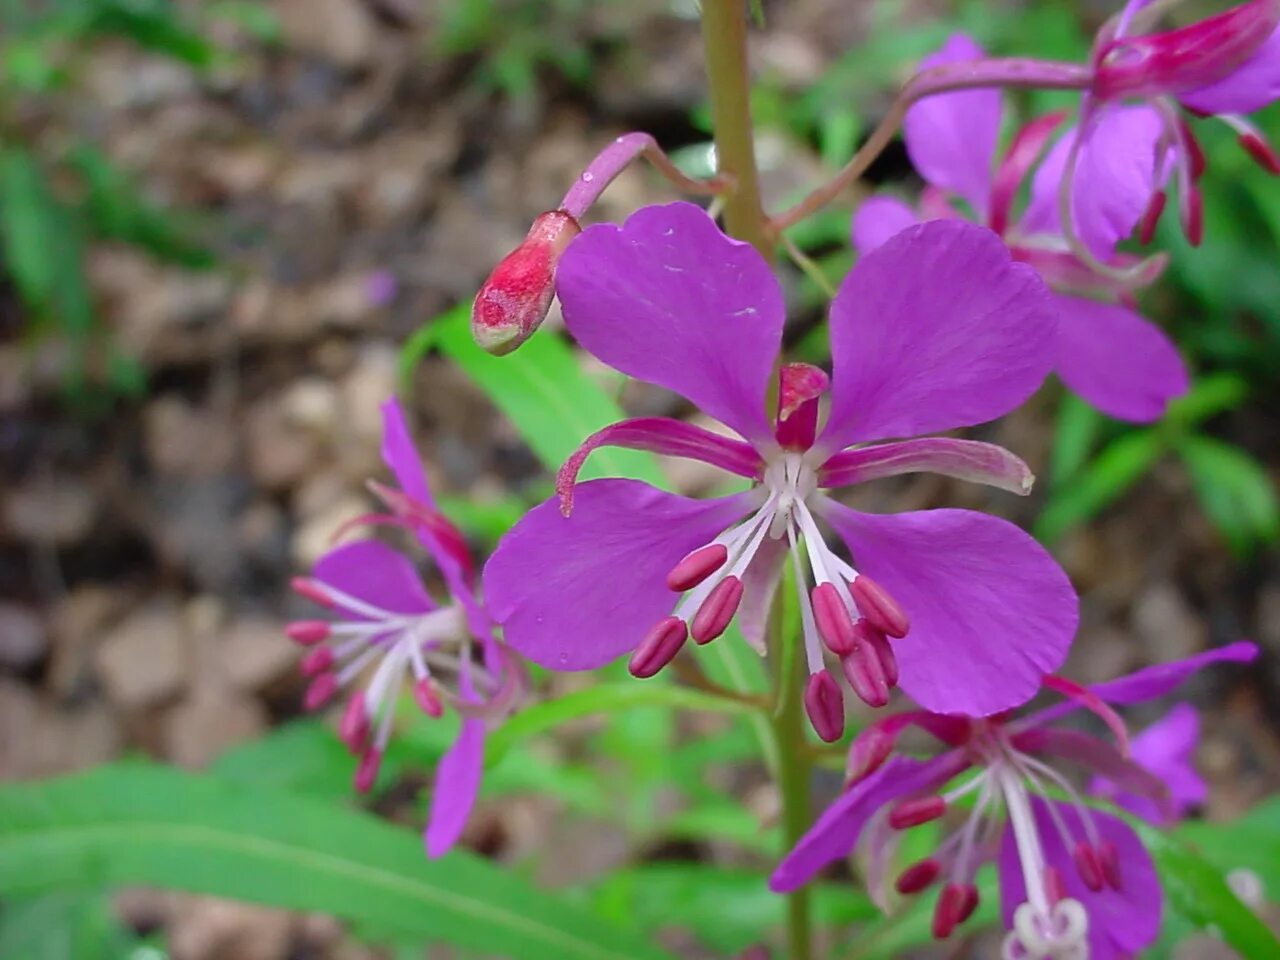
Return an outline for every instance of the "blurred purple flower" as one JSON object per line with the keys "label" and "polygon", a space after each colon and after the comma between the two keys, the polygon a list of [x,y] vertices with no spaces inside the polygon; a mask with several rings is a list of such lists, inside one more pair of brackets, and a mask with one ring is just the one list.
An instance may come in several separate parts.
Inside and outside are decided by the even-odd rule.
{"label": "blurred purple flower", "polygon": [[[1049,761],[1064,761],[1106,778],[1126,794],[1138,796],[1169,814],[1178,785],[1168,783],[1127,752],[1127,734],[1113,707],[1160,698],[1212,663],[1253,661],[1258,651],[1252,643],[1240,642],[1184,660],[1149,668],[1088,689],[1048,676],[1045,687],[1068,694],[1068,701],[1017,719],[1008,716],[974,719],[918,711],[889,716],[861,733],[849,750],[850,786],[775,869],[769,885],[778,893],[801,887],[829,863],[848,856],[862,840],[870,860],[869,881],[875,891],[884,883],[898,833],[941,817],[961,798],[975,797],[962,826],[940,844],[933,855],[906,868],[895,880],[896,891],[909,896],[943,880],[933,922],[933,934],[942,940],[971,915],[979,900],[973,877],[981,864],[994,860],[999,870],[1003,918],[1008,931],[1002,957],[1010,959],[1090,956],[1091,960],[1119,960],[1135,955],[1159,935],[1162,895],[1154,865],[1136,834],[1122,819],[1085,805],[1080,793]],[[951,749],[928,761],[892,755],[899,734],[913,725],[937,738]],[[1118,743],[1050,724],[1083,706],[1104,718]],[[965,772],[974,774],[947,792],[942,788]]]}
{"label": "blurred purple flower", "polygon": [[[1160,418],[1169,400],[1187,391],[1189,375],[1174,345],[1160,329],[1131,309],[1131,283],[1122,283],[1094,269],[1073,252],[1057,218],[1059,184],[1069,136],[1062,139],[1033,178],[1030,202],[1019,220],[1012,217],[1013,206],[1024,179],[1064,117],[1045,116],[1025,126],[996,163],[1003,95],[995,89],[976,89],[932,96],[914,105],[905,116],[905,141],[913,164],[928,184],[919,213],[893,197],[875,197],[862,204],[854,218],[853,241],[860,252],[867,253],[907,226],[928,219],[965,216],[950,204],[955,197],[966,202],[969,216],[999,233],[1016,258],[1033,266],[1053,289],[1058,316],[1055,371],[1071,389],[1107,414],[1134,422]],[[1136,269],[1137,258],[1115,252],[1115,243],[1131,232],[1142,207],[1126,213],[1123,199],[1137,197],[1146,204],[1154,138],[1160,135],[1159,117],[1146,107],[1117,107],[1101,117],[1092,138],[1099,148],[1080,159],[1091,189],[1076,196],[1078,218],[1111,239],[1097,255],[1120,270]],[[920,66],[926,68],[984,57],[982,49],[965,35],[956,35]],[[1149,283],[1159,271],[1137,272],[1133,282]]]}
{"label": "blurred purple flower", "polygon": [[334,612],[335,620],[296,621],[286,629],[292,639],[311,649],[302,662],[303,673],[312,678],[304,702],[307,709],[317,709],[371,670],[369,682],[349,697],[340,725],[340,737],[359,758],[354,785],[363,792],[372,787],[391,733],[397,700],[406,675],[411,676],[413,696],[425,714],[439,718],[448,704],[463,717],[458,738],[439,763],[425,841],[428,854],[436,858],[454,846],[467,820],[480,784],[486,723],[507,713],[524,688],[524,672],[514,657],[495,639],[492,622],[471,589],[474,574],[463,536],[437,510],[399,404],[393,398],[382,405],[384,427],[383,458],[399,483],[399,490],[371,484],[391,512],[357,518],[353,524],[391,524],[412,531],[438,566],[451,594],[447,605],[437,605],[425,588],[412,560],[379,540],[360,540],[331,549],[316,564],[310,578],[297,578],[293,587],[300,594]]}
{"label": "blurred purple flower", "polygon": [[390,305],[396,297],[399,291],[399,282],[396,276],[391,270],[381,269],[369,273],[365,280],[365,289],[367,298],[370,304],[376,307],[384,307]]}
{"label": "blurred purple flower", "polygon": [[1199,741],[1200,719],[1194,707],[1187,703],[1178,703],[1162,718],[1142,731],[1131,741],[1131,759],[1164,781],[1170,790],[1171,808],[1165,810],[1145,797],[1128,791],[1103,776],[1096,777],[1089,787],[1091,793],[1107,800],[1150,822],[1163,825],[1185,816],[1190,809],[1203,803],[1207,795],[1207,785],[1194,766],[1194,754]]}
{"label": "blurred purple flower", "polygon": [[[765,617],[788,556],[796,573],[809,675],[804,701],[818,734],[832,741],[844,730],[843,692],[824,664],[824,647],[839,658],[845,679],[862,700],[881,707],[895,684],[933,709],[987,715],[1034,696],[1042,674],[1061,664],[1077,625],[1078,601],[1064,572],[1036,542],[1009,522],[966,510],[931,510],[884,516],[855,512],[826,495],[826,489],[909,472],[930,471],[1026,493],[1033,478],[1021,460],[991,444],[940,438],[908,440],[846,450],[851,445],[984,423],[1016,407],[1037,388],[1048,370],[1054,320],[1043,284],[987,231],[957,221],[910,228],[857,263],[831,306],[833,375],[800,363],[782,367],[777,423],[766,417],[766,398],[780,352],[784,317],[783,291],[754,248],[726,237],[699,207],[681,203],[640,210],[622,226],[592,226],[571,245],[560,263],[557,288],[568,327],[584,348],[622,373],[677,391],[745,439],[731,439],[677,420],[644,418],[619,422],[591,436],[561,470],[556,498],[532,510],[501,542],[483,575],[489,606],[513,648],[552,670],[592,669],[632,650],[631,673],[651,677],[674,657],[688,638],[710,643],[737,617],[749,642],[762,650]],[[753,481],[746,492],[704,502],[670,494],[634,480],[607,479],[575,484],[579,467],[592,450],[608,444],[697,459]],[[856,568],[825,544],[819,518],[849,546]],[[819,399],[831,393],[826,425],[818,431]]]}

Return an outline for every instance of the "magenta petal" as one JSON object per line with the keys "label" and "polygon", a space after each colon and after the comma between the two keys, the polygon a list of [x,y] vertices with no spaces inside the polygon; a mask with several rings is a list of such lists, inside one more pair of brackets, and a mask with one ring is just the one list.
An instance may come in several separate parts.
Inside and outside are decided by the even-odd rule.
{"label": "magenta petal", "polygon": [[892,757],[883,767],[847,791],[830,806],[780,863],[769,880],[770,889],[777,893],[789,892],[803,885],[828,864],[845,857],[853,851],[864,828],[873,815],[887,804],[901,797],[934,790],[968,767],[969,762],[962,752],[954,751],[928,761],[922,761],[906,757]]}
{"label": "magenta petal", "polygon": [[1168,402],[1186,392],[1190,383],[1187,370],[1173,343],[1157,326],[1124,306],[1069,296],[1055,295],[1059,307],[1057,373],[1072,390],[1101,411],[1116,418],[1138,422],[1154,421],[1163,415]]}
{"label": "magenta petal", "polygon": [[435,510],[435,503],[429,488],[424,467],[411,435],[401,406],[397,398],[393,397],[382,403],[381,408],[383,423],[382,457],[384,462],[394,475],[401,490],[411,498]]}
{"label": "magenta petal", "polygon": [[1036,390],[1050,369],[1056,316],[1046,286],[1031,267],[1013,262],[1004,244],[990,230],[960,221],[932,221],[905,230],[860,260],[845,279],[832,305],[830,318],[834,374],[829,420],[817,444],[831,453],[854,442],[919,435],[989,421],[1014,409]]}
{"label": "magenta petal", "polygon": [[479,719],[464,719],[457,739],[441,760],[436,772],[435,783],[429,818],[424,837],[427,855],[433,859],[442,856],[454,846],[466,825],[479,790],[483,769],[485,734],[485,722]]}
{"label": "magenta petal", "polygon": [[1078,623],[1078,599],[1065,573],[1037,541],[1009,522],[972,511],[948,509],[871,516],[828,501],[821,504],[821,513],[851,549],[854,566],[874,579],[894,597],[912,622],[907,636],[892,643],[901,668],[900,684],[905,692],[929,711],[982,716],[1018,706],[1037,694],[1043,675],[1057,669],[1065,658]]}
{"label": "magenta petal", "polygon": [[[312,570],[314,578],[366,603],[394,613],[414,614],[433,610],[436,606],[427,592],[413,563],[401,553],[380,541],[363,540],[342,545],[323,555]],[[357,618],[365,619],[357,613]]]}
{"label": "magenta petal", "polygon": [[1194,110],[1207,114],[1248,114],[1260,109],[1280,98],[1280,28],[1277,28],[1254,54],[1233,72],[1223,79],[1180,96],[1181,101]]}
{"label": "magenta petal", "polygon": [[[997,89],[985,88],[934,95],[915,103],[907,112],[904,122],[904,138],[912,164],[929,184],[959,195],[968,201],[978,219],[987,218],[994,157],[999,135],[1002,93]],[[954,34],[943,47],[920,63],[919,70],[952,63],[982,59],[985,55],[981,47],[965,34]]]}
{"label": "magenta petal", "polygon": [[604,362],[633,377],[674,390],[751,441],[766,442],[772,435],[765,416],[765,394],[780,347],[785,310],[781,289],[764,259],[751,245],[727,238],[704,211],[689,203],[641,208],[620,227],[606,223],[590,227],[569,246],[557,270],[557,289],[568,328],[582,346]]}
{"label": "magenta petal", "polygon": [[897,198],[886,196],[874,196],[860,203],[854,216],[852,227],[852,242],[857,252],[864,255],[877,248],[901,231],[920,222],[920,217],[910,206]]}
{"label": "magenta petal", "polygon": [[[1052,802],[1068,830],[1078,839],[1085,836],[1080,814],[1073,805],[1032,798],[1034,819],[1047,863],[1059,870],[1067,896],[1082,903],[1088,915],[1089,960],[1126,960],[1136,955],[1158,937],[1162,915],[1163,895],[1154,863],[1135,832],[1121,819],[1096,809],[1089,812],[1102,838],[1116,845],[1123,880],[1119,892],[1108,887],[1096,893],[1088,889],[1076,871],[1070,850],[1066,847],[1046,805]],[[1002,912],[1006,927],[1011,927],[1014,910],[1028,899],[1011,827],[1006,827],[998,861]]]}
{"label": "magenta petal", "polygon": [[634,648],[656,621],[670,613],[678,598],[666,585],[666,574],[684,555],[707,543],[748,513],[753,491],[720,499],[696,500],[665,493],[639,481],[612,479],[586,481],[576,488],[574,511],[566,518],[554,498],[532,509],[500,542],[484,571],[485,595],[491,615],[503,626],[507,644],[538,664],[558,671],[596,668]]}
{"label": "magenta petal", "polygon": [[1021,495],[1029,494],[1035,478],[1024,462],[1003,447],[983,442],[943,438],[925,438],[884,444],[844,451],[833,456],[819,470],[819,485],[823,487],[839,487],[907,473],[927,472],[989,485]]}
{"label": "magenta petal", "polygon": [[[1161,719],[1148,727],[1131,741],[1131,759],[1161,780],[1168,789],[1175,818],[1181,818],[1193,807],[1203,803],[1207,795],[1207,785],[1196,769],[1194,759],[1199,739],[1200,723],[1198,712],[1189,703],[1178,703]],[[1092,781],[1090,791],[1155,824],[1166,824],[1169,819],[1159,805],[1141,793],[1135,793],[1100,775]]]}
{"label": "magenta petal", "polygon": [[1091,691],[1108,703],[1126,705],[1156,699],[1171,692],[1192,676],[1211,665],[1224,662],[1249,663],[1258,657],[1259,647],[1248,641],[1238,641],[1219,648],[1201,653],[1185,659],[1142,669],[1118,679],[1090,687]]}

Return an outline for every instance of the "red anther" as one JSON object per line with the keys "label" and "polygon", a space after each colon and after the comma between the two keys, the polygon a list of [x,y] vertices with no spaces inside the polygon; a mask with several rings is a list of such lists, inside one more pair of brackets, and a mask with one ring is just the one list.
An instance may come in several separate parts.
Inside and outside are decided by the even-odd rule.
{"label": "red anther", "polygon": [[424,677],[414,683],[413,694],[415,701],[424,714],[434,719],[438,719],[443,716],[444,708],[431,677]]}
{"label": "red anther", "polygon": [[1067,897],[1066,887],[1060,871],[1052,866],[1046,866],[1044,870],[1043,879],[1046,895],[1051,905]]}
{"label": "red anther", "polygon": [[330,635],[331,627],[327,621],[312,620],[308,621],[297,621],[289,623],[285,629],[285,633],[288,638],[303,646],[312,646],[324,640]]}
{"label": "red anther", "polygon": [[1179,116],[1178,121],[1183,142],[1185,146],[1191,179],[1196,180],[1201,178],[1207,167],[1206,157],[1195,133],[1187,122]]}
{"label": "red anther", "polygon": [[725,577],[711,592],[698,609],[691,623],[690,634],[696,643],[705,644],[719,637],[727,628],[735,615],[743,594],[743,583],[738,577],[730,575]]}
{"label": "red anther", "polygon": [[930,858],[915,863],[905,868],[895,881],[895,888],[900,894],[907,895],[915,894],[929,887],[937,878],[941,871],[941,864],[937,860]]}
{"label": "red anther", "polygon": [[828,648],[837,656],[846,656],[856,648],[858,638],[854,628],[854,622],[850,613],[839,593],[838,589],[831,581],[816,585],[811,594],[811,598],[816,626],[821,638]]}
{"label": "red anther", "polygon": [[956,926],[962,924],[970,918],[980,903],[980,896],[977,887],[971,884],[962,885],[964,897],[957,914]]}
{"label": "red anther", "polygon": [[880,671],[883,675],[887,685],[891,688],[897,686],[899,675],[899,665],[891,645],[885,635],[865,620],[860,620],[854,625],[858,643],[869,650],[869,655],[874,655],[879,662]]}
{"label": "red anther", "polygon": [[474,339],[487,352],[499,355],[511,352],[531,336],[545,318],[554,295],[555,272],[560,257],[569,244],[581,231],[579,223],[563,209],[542,213],[534,222],[524,241],[497,265],[481,287],[472,305],[471,328]]}
{"label": "red anther", "polygon": [[932,925],[932,933],[935,938],[940,940],[948,938],[956,926],[961,922],[964,909],[968,904],[969,893],[966,885],[948,883],[943,888],[936,905]]}
{"label": "red anther", "polygon": [[704,581],[724,564],[728,557],[727,547],[719,543],[712,543],[696,549],[681,560],[667,575],[667,585],[673,592],[682,593],[691,589]]}
{"label": "red anther", "polygon": [[335,661],[334,655],[330,647],[319,647],[310,651],[300,662],[300,671],[304,677],[315,677],[330,670]]}
{"label": "red anther", "polygon": [[870,706],[877,708],[885,706],[889,701],[889,687],[878,657],[867,646],[862,646],[849,655],[840,659],[844,676],[857,696]]}
{"label": "red anther", "polygon": [[809,676],[804,695],[804,703],[807,714],[814,729],[822,740],[829,743],[837,741],[843,736],[845,725],[843,694],[838,684],[825,668]]}
{"label": "red anther", "polygon": [[352,753],[359,753],[363,748],[370,732],[370,725],[364,692],[360,691],[350,698],[344,710],[338,729],[339,737]]}
{"label": "red anther", "polygon": [[1144,245],[1149,244],[1153,239],[1158,223],[1167,203],[1167,193],[1163,190],[1157,190],[1153,194],[1139,224],[1139,242]]}
{"label": "red anther", "polygon": [[291,589],[300,596],[326,608],[332,608],[336,605],[333,598],[326,587],[317,581],[303,577],[293,577],[290,582]]}
{"label": "red anther", "polygon": [[318,709],[328,703],[337,691],[338,687],[337,678],[335,674],[328,672],[315,677],[309,685],[304,695],[303,702],[304,709],[310,711]]}
{"label": "red anther", "polygon": [[1098,892],[1103,888],[1104,878],[1097,851],[1086,841],[1078,842],[1071,853],[1078,872],[1082,880],[1091,891]]}
{"label": "red anther", "polygon": [[947,809],[947,802],[940,796],[929,796],[901,801],[890,810],[888,821],[890,826],[897,830],[903,830],[930,822],[944,815]]}
{"label": "red anther", "polygon": [[1115,844],[1109,840],[1103,840],[1096,848],[1101,869],[1108,886],[1117,891],[1121,890],[1122,880],[1118,850]]}
{"label": "red anther", "polygon": [[684,620],[674,616],[668,616],[656,624],[646,635],[629,660],[628,669],[633,676],[643,679],[654,676],[672,660],[684,645],[688,632],[688,627]]}
{"label": "red anther", "polygon": [[361,793],[367,793],[372,787],[377,777],[383,756],[383,751],[375,747],[371,747],[362,754],[358,763],[354,776],[354,788]]}
{"label": "red anther", "polygon": [[1260,135],[1256,133],[1245,133],[1240,135],[1239,140],[1240,144],[1259,166],[1272,175],[1280,175],[1280,157],[1266,140]]}
{"label": "red anther", "polygon": [[859,610],[869,623],[891,638],[901,638],[907,635],[910,625],[908,618],[901,608],[885,589],[865,575],[859,575],[849,586],[852,597]]}
{"label": "red anther", "polygon": [[789,363],[783,365],[779,374],[779,404],[775,434],[778,443],[786,449],[805,450],[811,446],[815,440],[820,396],[827,391],[830,384],[829,375],[819,367],[805,363]]}
{"label": "red anther", "polygon": [[850,748],[846,768],[846,790],[860,782],[880,768],[892,753],[895,742],[894,736],[875,725],[867,728],[855,738]]}
{"label": "red anther", "polygon": [[1200,190],[1192,185],[1188,190],[1184,202],[1184,218],[1183,227],[1189,243],[1194,247],[1199,247],[1203,239],[1203,199]]}

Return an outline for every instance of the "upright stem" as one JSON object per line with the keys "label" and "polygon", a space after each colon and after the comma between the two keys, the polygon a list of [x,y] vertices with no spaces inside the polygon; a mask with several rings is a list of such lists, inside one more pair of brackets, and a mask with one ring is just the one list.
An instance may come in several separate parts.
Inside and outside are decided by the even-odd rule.
{"label": "upright stem", "polygon": [[750,86],[746,47],[747,13],[745,0],[702,0],[702,31],[712,113],[718,170],[735,178],[736,188],[728,197],[724,210],[727,232],[734,237],[752,243],[767,259],[772,257],[772,247],[766,235],[753,140],[753,129],[750,111]]}

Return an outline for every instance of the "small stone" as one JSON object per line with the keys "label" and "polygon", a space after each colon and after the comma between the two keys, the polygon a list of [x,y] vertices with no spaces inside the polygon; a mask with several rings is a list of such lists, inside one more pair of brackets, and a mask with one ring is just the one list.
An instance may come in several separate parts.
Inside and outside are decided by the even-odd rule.
{"label": "small stone", "polygon": [[291,421],[278,396],[273,396],[254,404],[249,410],[246,425],[247,455],[249,470],[253,478],[264,487],[271,490],[283,489],[294,485],[319,466],[323,453],[323,442],[313,431],[299,426]]}
{"label": "small stone", "polygon": [[229,748],[263,733],[269,724],[264,708],[253,698],[228,690],[211,690],[199,693],[175,707],[165,718],[163,742],[166,758],[187,769],[203,769]]}
{"label": "small stone", "polygon": [[4,501],[4,522],[11,534],[17,538],[28,542],[64,546],[75,544],[87,535],[98,511],[98,499],[90,486],[82,480],[66,476],[52,476],[29,479],[10,493]]}
{"label": "small stone", "polygon": [[287,912],[210,897],[175,894],[169,903],[168,944],[173,960],[277,960],[290,954],[294,918]]}
{"label": "small stone", "polygon": [[314,514],[297,529],[291,543],[291,555],[295,568],[309,570],[319,558],[339,543],[361,536],[361,531],[353,530],[339,540],[334,541],[334,534],[347,522],[368,511],[368,501],[352,495],[330,504],[327,508]]}
{"label": "small stone", "polygon": [[73,697],[83,689],[90,676],[92,654],[104,635],[107,625],[122,613],[131,599],[128,591],[88,584],[74,588],[53,606],[49,622],[53,650],[46,681],[52,693],[61,698]]}
{"label": "small stone", "polygon": [[276,0],[275,7],[286,45],[327,60],[340,67],[354,69],[369,65],[376,51],[377,26],[365,5],[357,0]]}
{"label": "small stone", "polygon": [[48,637],[43,623],[35,613],[24,607],[7,603],[0,603],[0,666],[17,671],[24,670],[42,660],[48,649]]}
{"label": "small stone", "polygon": [[224,671],[228,681],[238,689],[248,692],[261,692],[295,671],[298,659],[297,649],[284,635],[284,624],[263,618],[244,618],[234,622],[224,633],[221,656]]}
{"label": "small stone", "polygon": [[232,464],[235,453],[235,435],[227,418],[215,415],[209,410],[196,407],[177,397],[159,398],[148,406],[144,418],[145,441],[148,458],[157,471],[183,477],[207,476],[224,471]]}
{"label": "small stone", "polygon": [[103,640],[95,655],[95,666],[112,702],[127,710],[137,710],[162,703],[177,695],[182,689],[186,674],[184,625],[177,611],[165,605],[154,604],[131,616],[112,630]]}
{"label": "small stone", "polygon": [[1148,662],[1159,663],[1186,658],[1205,649],[1208,631],[1200,616],[1189,604],[1172,582],[1160,581],[1150,586],[1139,595],[1132,612],[1133,626],[1144,647],[1145,658]]}

